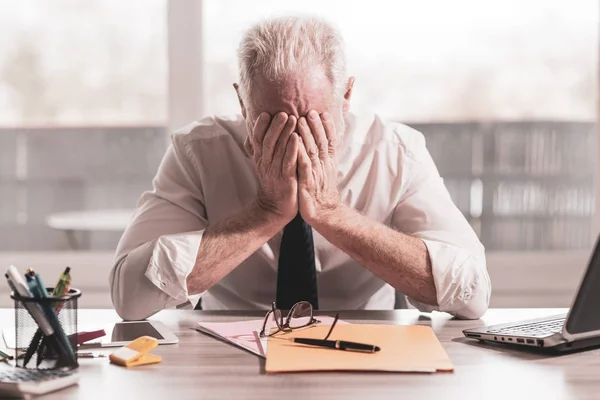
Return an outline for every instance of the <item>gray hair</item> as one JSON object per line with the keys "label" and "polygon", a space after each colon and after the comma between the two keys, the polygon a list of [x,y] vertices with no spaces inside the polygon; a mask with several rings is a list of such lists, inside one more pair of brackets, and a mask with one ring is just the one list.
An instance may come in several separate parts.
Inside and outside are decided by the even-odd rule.
{"label": "gray hair", "polygon": [[339,32],[327,22],[317,17],[280,17],[266,20],[255,25],[247,31],[241,41],[238,51],[238,59],[240,75],[240,95],[247,101],[255,74],[259,71],[268,81],[279,82],[293,75],[303,68],[322,66],[335,91],[334,95],[337,100],[344,96],[346,85],[346,59],[343,40]]}

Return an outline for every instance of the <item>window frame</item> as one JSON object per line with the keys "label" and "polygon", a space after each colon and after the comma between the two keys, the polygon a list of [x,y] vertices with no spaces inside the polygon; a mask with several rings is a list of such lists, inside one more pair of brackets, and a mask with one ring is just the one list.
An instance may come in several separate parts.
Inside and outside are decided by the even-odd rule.
{"label": "window frame", "polygon": [[167,0],[168,64],[168,132],[172,132],[204,115],[206,107],[204,52],[203,46],[204,34],[202,24],[198,22],[203,20],[203,0],[185,1]]}

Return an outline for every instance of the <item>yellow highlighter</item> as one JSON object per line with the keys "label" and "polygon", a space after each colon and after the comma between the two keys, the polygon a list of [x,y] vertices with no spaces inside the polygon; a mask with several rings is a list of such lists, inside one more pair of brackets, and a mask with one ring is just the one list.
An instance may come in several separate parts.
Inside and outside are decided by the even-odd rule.
{"label": "yellow highlighter", "polygon": [[148,336],[143,336],[136,339],[109,355],[110,361],[115,364],[127,367],[158,363],[163,360],[160,356],[149,353],[149,351],[158,346],[158,339]]}

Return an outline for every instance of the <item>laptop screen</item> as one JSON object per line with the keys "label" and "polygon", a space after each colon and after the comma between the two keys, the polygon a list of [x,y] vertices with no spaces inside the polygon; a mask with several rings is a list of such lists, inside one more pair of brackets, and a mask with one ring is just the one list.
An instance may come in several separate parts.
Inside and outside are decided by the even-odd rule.
{"label": "laptop screen", "polygon": [[595,249],[589,263],[588,267],[574,303],[566,325],[567,331],[571,334],[581,333],[600,330],[600,238],[596,243]]}

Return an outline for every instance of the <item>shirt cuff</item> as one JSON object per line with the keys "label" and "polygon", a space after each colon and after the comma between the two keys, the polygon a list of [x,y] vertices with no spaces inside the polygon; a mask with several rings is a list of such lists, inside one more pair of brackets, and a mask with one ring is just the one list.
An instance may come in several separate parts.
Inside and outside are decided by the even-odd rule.
{"label": "shirt cuff", "polygon": [[474,260],[468,251],[456,247],[445,243],[422,239],[426,246],[430,257],[434,282],[436,288],[437,306],[422,303],[412,299],[408,299],[412,304],[420,310],[425,312],[440,311],[448,312],[454,314],[458,313],[465,308],[472,298],[475,289],[478,283],[478,274],[476,270],[477,266],[473,264]]}
{"label": "shirt cuff", "polygon": [[193,304],[197,303],[197,295],[189,296],[187,288],[187,278],[193,269],[195,265],[200,244],[204,232],[203,230],[184,234],[166,235],[160,237],[155,244],[149,264],[146,270],[145,275],[152,283],[169,296],[174,299],[173,303],[181,304],[189,301]]}

